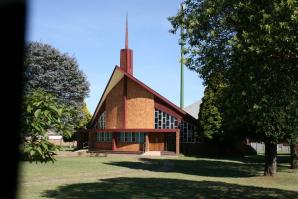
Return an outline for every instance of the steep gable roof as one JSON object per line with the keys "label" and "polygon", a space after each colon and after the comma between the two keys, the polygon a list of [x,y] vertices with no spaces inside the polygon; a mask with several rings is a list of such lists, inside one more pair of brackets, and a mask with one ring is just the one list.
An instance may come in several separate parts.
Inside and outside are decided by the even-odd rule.
{"label": "steep gable roof", "polygon": [[98,103],[94,113],[91,119],[90,125],[91,124],[93,124],[94,120],[95,119],[98,112],[101,106],[106,98],[107,95],[118,82],[124,77],[124,74],[121,69],[117,66],[116,65],[109,80],[101,97],[99,103]]}
{"label": "steep gable roof", "polygon": [[114,70],[102,95],[94,113],[92,117],[90,125],[91,123],[92,125],[94,121],[99,110],[101,106],[105,100],[107,95],[118,82],[125,76],[132,80],[132,81],[136,83],[146,90],[151,93],[156,97],[163,101],[171,107],[176,111],[180,113],[180,114],[187,115],[190,117],[194,118],[189,114],[185,111],[177,106],[161,95],[152,89],[136,78],[123,70],[118,66],[115,66]]}
{"label": "steep gable roof", "polygon": [[198,115],[200,107],[201,101],[202,100],[199,100],[195,102],[184,108],[182,109],[191,115],[195,118],[198,119]]}

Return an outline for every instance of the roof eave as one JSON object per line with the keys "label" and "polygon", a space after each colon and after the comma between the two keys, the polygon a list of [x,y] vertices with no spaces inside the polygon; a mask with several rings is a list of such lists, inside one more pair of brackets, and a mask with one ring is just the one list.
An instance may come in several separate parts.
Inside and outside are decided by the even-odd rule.
{"label": "roof eave", "polygon": [[100,107],[99,106],[101,103],[103,99],[103,97],[107,89],[114,74],[117,69],[118,68],[120,68],[116,65],[114,68],[114,69],[105,88],[104,91],[101,96],[100,101],[99,101],[95,110],[91,119],[91,121],[89,125],[89,127],[93,125],[94,120]]}

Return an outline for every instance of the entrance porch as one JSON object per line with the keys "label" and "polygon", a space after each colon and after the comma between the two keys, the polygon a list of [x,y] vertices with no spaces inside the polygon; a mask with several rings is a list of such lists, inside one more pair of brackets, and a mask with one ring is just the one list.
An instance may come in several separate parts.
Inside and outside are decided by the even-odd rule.
{"label": "entrance porch", "polygon": [[89,151],[106,151],[126,153],[144,153],[150,151],[158,151],[162,154],[170,154],[167,152],[173,152],[177,155],[179,155],[180,149],[180,129],[89,129]]}

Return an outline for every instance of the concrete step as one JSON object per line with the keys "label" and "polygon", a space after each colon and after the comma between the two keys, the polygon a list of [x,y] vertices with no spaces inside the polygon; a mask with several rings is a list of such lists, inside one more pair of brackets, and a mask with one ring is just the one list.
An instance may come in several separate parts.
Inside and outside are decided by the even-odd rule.
{"label": "concrete step", "polygon": [[159,151],[148,151],[146,152],[145,152],[141,155],[146,156],[161,156],[161,152]]}

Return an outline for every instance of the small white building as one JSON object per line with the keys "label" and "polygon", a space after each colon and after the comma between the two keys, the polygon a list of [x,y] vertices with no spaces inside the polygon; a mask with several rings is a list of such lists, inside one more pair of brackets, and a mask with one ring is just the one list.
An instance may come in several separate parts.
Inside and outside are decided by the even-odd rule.
{"label": "small white building", "polygon": [[74,147],[76,146],[76,141],[70,142],[64,142],[63,138],[64,137],[58,134],[52,129],[48,129],[47,131],[49,142],[53,143],[53,144],[61,146]]}

